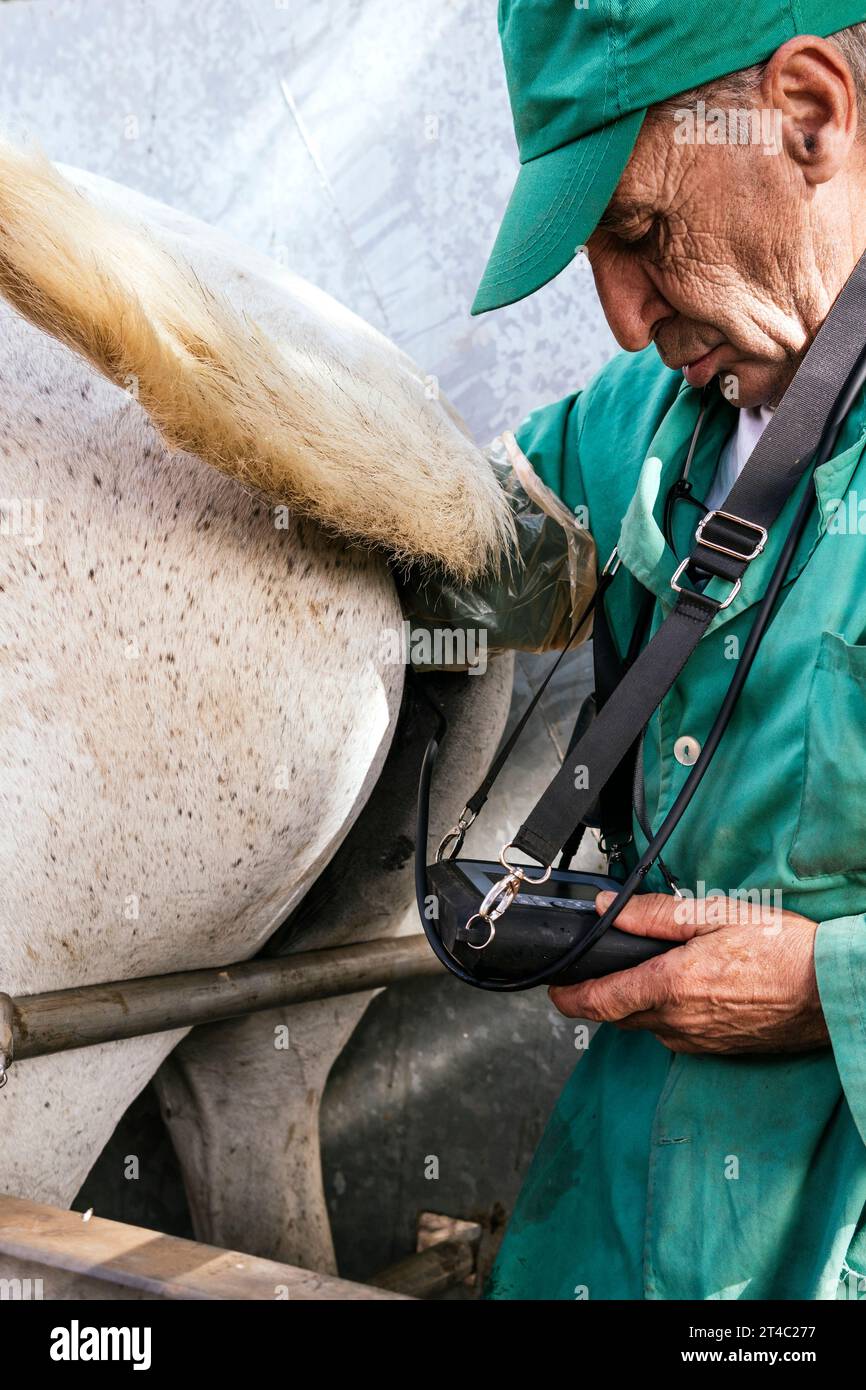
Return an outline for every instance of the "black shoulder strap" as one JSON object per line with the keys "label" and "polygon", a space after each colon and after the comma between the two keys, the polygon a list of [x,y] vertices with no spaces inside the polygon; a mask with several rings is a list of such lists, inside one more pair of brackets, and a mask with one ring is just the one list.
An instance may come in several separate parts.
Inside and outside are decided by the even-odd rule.
{"label": "black shoulder strap", "polygon": [[[512,845],[545,865],[550,865],[576,825],[580,824],[676,679],[717,613],[735,598],[748,565],[764,548],[768,532],[805,471],[819,443],[839,395],[861,356],[866,315],[866,254],[856,266],[804,358],[776,412],[720,510],[707,513],[698,525],[692,550],[670,582],[678,595],[674,608],[632,666],[555,777],[515,837]],[[694,572],[726,579],[732,587],[721,602],[681,586],[680,581]]]}
{"label": "black shoulder strap", "polygon": [[[603,708],[637,657],[655,606],[655,595],[650,591],[641,588],[635,625],[626,652],[621,656],[611,629],[604,601],[597,606],[593,625],[593,660],[595,683],[595,712]],[[601,792],[589,816],[589,824],[598,825],[608,848],[624,843],[631,837],[632,793],[639,734]],[[570,756],[578,744],[575,738],[567,751]]]}

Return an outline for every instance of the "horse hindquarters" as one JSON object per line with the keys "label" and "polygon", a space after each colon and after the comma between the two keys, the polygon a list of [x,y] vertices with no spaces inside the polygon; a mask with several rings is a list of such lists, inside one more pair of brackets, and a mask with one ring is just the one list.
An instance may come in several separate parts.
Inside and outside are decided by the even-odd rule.
{"label": "horse hindquarters", "polygon": [[[135,402],[8,310],[0,307],[0,438],[4,497],[40,503],[42,527],[25,534],[10,525],[0,547],[0,825],[0,988],[13,995],[227,963],[253,955],[333,855],[375,783],[395,727],[403,673],[382,658],[381,631],[400,624],[399,603],[382,560],[328,541],[314,527],[294,522],[279,530],[265,505],[194,458],[167,452]],[[177,1040],[175,1032],[15,1064],[0,1098],[0,1190],[56,1204],[70,1203],[122,1113]]]}

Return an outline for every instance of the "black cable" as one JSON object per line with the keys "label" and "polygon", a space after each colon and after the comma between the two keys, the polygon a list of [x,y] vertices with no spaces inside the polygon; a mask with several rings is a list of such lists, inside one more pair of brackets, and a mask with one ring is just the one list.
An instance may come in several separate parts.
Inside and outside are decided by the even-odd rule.
{"label": "black cable", "polygon": [[[772,618],[772,611],[790,564],[815,504],[814,489],[808,486],[781,552],[724,699],[699,756],[666,817],[613,902],[584,939],[550,968],[547,978],[563,970],[586,954],[629,902],[678,824],[705,773],[723,735],[756,655],[759,644]],[[831,456],[845,416],[866,382],[866,349],[864,349],[843,390],[822,435],[811,474]]]}
{"label": "black cable", "polygon": [[[437,737],[432,738],[425,754],[419,790],[418,833],[416,844],[416,898],[426,937],[438,958],[454,975],[475,988],[496,992],[519,992],[548,982],[587,954],[632,898],[679,822],[706,771],[728,723],[756,655],[792,559],[815,504],[814,488],[807,487],[764,594],[736,669],[704,746],[664,821],[607,910],[599,918],[588,934],[549,966],[518,980],[478,979],[451,956],[437,936],[426,915],[428,892],[426,861],[428,807],[422,804],[422,790],[429,795],[429,784],[438,751]],[[866,381],[866,351],[865,347],[839,396],[819,442],[811,474],[831,456],[844,419]]]}

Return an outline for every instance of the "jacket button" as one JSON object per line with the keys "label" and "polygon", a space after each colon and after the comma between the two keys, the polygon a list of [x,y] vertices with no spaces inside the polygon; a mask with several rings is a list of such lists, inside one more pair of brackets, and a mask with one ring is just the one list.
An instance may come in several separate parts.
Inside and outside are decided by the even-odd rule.
{"label": "jacket button", "polygon": [[678,737],[674,744],[674,756],[679,763],[684,766],[691,766],[695,764],[701,751],[701,744],[691,736],[686,735]]}

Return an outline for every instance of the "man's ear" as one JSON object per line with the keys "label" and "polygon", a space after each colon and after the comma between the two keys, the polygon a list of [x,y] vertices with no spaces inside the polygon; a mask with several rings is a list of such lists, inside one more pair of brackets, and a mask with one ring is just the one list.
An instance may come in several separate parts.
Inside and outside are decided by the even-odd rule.
{"label": "man's ear", "polygon": [[856,90],[850,68],[839,49],[825,39],[801,34],[783,44],[768,62],[761,85],[761,101],[780,113],[783,151],[797,164],[808,184],[815,185],[829,181],[847,161],[857,134],[858,116]]}

